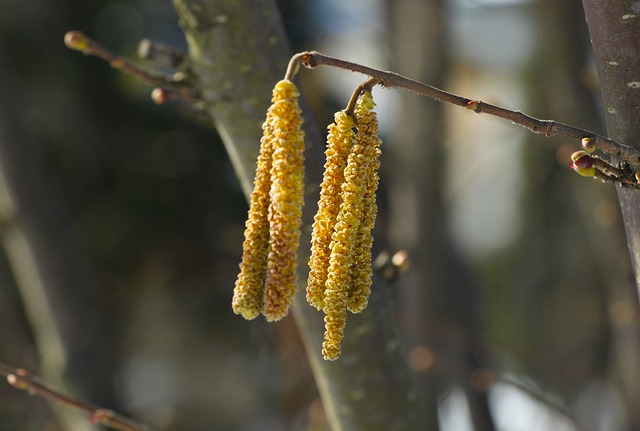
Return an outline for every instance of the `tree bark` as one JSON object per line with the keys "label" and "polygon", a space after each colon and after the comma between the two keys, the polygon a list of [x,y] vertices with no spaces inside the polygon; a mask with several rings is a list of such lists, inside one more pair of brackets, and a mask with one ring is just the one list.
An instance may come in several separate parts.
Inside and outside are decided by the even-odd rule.
{"label": "tree bark", "polygon": [[[582,0],[591,38],[602,98],[605,118],[609,137],[617,141],[640,149],[640,129],[637,122],[640,115],[640,12],[640,3],[629,0]],[[640,289],[640,194],[636,189],[617,187],[618,195],[626,232],[629,251],[635,274],[636,287]],[[637,383],[640,372],[636,363],[629,367],[621,367],[620,379],[627,403],[629,418],[633,429],[640,429],[640,387]],[[631,339],[637,341],[637,335]]]}

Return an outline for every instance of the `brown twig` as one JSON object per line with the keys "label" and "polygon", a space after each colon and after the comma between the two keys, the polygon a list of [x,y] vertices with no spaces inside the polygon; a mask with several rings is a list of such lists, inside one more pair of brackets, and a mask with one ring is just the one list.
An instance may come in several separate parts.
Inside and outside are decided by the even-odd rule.
{"label": "brown twig", "polygon": [[138,423],[126,417],[112,411],[84,401],[75,399],[51,387],[36,377],[30,375],[25,369],[17,369],[6,364],[0,362],[0,376],[4,376],[9,384],[18,389],[24,390],[31,395],[37,395],[49,400],[57,402],[78,409],[87,413],[91,423],[99,424],[120,431],[153,431],[150,427],[146,425]]}
{"label": "brown twig", "polygon": [[357,102],[359,98],[363,93],[367,91],[371,91],[374,86],[380,84],[380,80],[375,78],[371,78],[366,81],[358,85],[353,92],[347,105],[345,109],[345,113],[350,116],[355,120],[354,112]]}
{"label": "brown twig", "polygon": [[162,74],[145,69],[125,58],[109,50],[94,40],[88,37],[79,31],[70,31],[65,34],[64,41],[67,47],[81,52],[86,55],[93,55],[98,57],[109,63],[111,67],[132,75],[140,80],[158,88],[168,89],[174,95],[192,102],[199,100],[192,91],[190,86],[185,81],[185,74],[181,72],[174,74]]}
{"label": "brown twig", "polygon": [[635,170],[640,170],[640,151],[590,131],[552,120],[540,120],[517,111],[512,110],[477,100],[465,98],[403,76],[394,72],[384,71],[344,60],[328,56],[315,51],[298,53],[292,57],[292,63],[296,66],[289,71],[296,71],[300,64],[309,69],[322,66],[333,67],[361,73],[379,80],[380,84],[389,88],[400,88],[444,102],[449,103],[472,110],[477,113],[484,113],[508,120],[526,128],[535,133],[541,133],[547,136],[560,136],[578,139],[589,138],[602,151],[627,163]]}

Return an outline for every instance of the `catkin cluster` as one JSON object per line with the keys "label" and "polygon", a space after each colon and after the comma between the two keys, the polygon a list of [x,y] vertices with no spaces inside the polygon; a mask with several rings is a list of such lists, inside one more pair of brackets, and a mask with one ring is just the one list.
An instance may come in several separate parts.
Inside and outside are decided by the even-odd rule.
{"label": "catkin cluster", "polygon": [[329,126],[327,143],[325,171],[320,194],[319,208],[314,220],[307,297],[309,304],[325,312],[325,333],[322,352],[325,359],[334,360],[339,357],[341,341],[344,335],[347,310],[357,314],[367,306],[371,284],[371,254],[372,240],[371,231],[375,223],[376,213],[375,193],[378,185],[378,173],[381,140],[378,135],[377,117],[373,109],[375,105],[371,93],[367,92],[359,98],[355,111],[355,121],[344,112],[335,113],[335,123]]}
{"label": "catkin cluster", "polygon": [[[377,213],[375,195],[377,189],[380,148],[381,143],[372,95],[368,90],[360,97],[352,116],[343,111],[335,113],[335,122],[329,126],[324,177],[322,181],[318,212],[314,218],[307,298],[310,304],[325,313],[325,331],[322,353],[326,360],[338,359],[345,326],[347,310],[357,314],[366,308],[370,293],[372,269],[371,264],[372,231]],[[296,263],[302,215],[304,180],[304,147],[301,114],[298,104],[299,92],[290,80],[282,80],[274,87],[272,102],[265,121],[243,244],[243,254],[232,303],[233,310],[247,319],[253,319],[262,313],[268,321],[278,321],[287,314],[296,290]]]}
{"label": "catkin cluster", "polygon": [[232,303],[233,311],[247,319],[255,319],[261,312],[268,321],[278,321],[287,314],[297,287],[296,261],[299,241],[304,189],[304,137],[301,127],[301,111],[298,105],[299,93],[293,81],[283,80],[277,83],[273,91],[272,104],[268,110],[263,130],[254,184],[246,226],[242,260],[234,291]]}

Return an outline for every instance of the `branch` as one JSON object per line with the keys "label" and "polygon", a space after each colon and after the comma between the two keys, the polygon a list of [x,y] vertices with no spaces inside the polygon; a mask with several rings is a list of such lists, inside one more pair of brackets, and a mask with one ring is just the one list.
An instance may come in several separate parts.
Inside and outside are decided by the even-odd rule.
{"label": "branch", "polygon": [[[164,103],[165,98],[169,95],[194,102],[200,99],[193,93],[184,73],[180,72],[172,74],[163,74],[148,70],[139,66],[127,59],[109,50],[80,31],[70,31],[65,34],[64,42],[67,47],[81,52],[86,55],[94,55],[109,63],[113,68],[129,74],[161,90],[163,98],[158,98],[157,94],[151,97],[158,104]],[[139,48],[139,53],[142,57],[152,60],[160,56],[159,62],[176,66],[184,64],[184,57],[176,50],[161,44],[144,39]]]}
{"label": "branch", "polygon": [[54,401],[80,410],[88,414],[90,423],[99,424],[120,431],[152,431],[151,427],[136,422],[111,410],[80,400],[71,397],[62,393],[46,384],[36,377],[29,375],[27,371],[23,369],[17,369],[0,362],[0,375],[6,377],[7,382],[12,386],[18,389],[24,390],[31,395],[37,395],[48,400]]}
{"label": "branch", "polygon": [[397,88],[407,90],[440,101],[460,106],[478,113],[484,113],[508,120],[515,124],[521,125],[534,133],[541,133],[547,136],[559,136],[579,139],[590,138],[597,148],[608,154],[626,162],[635,170],[640,170],[640,151],[590,131],[552,120],[540,120],[522,113],[481,101],[463,97],[408,78],[393,72],[385,71],[325,55],[315,51],[298,53],[293,56],[287,71],[287,76],[294,74],[298,70],[300,65],[310,69],[323,66],[332,67],[362,73],[378,80],[381,85],[388,88]]}

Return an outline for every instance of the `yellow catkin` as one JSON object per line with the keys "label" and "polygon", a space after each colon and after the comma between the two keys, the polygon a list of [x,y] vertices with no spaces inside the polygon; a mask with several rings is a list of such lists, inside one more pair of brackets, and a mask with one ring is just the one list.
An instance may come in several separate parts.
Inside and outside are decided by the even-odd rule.
{"label": "yellow catkin", "polygon": [[263,130],[253,189],[250,199],[250,206],[246,223],[245,236],[240,272],[236,281],[232,303],[233,312],[241,315],[246,319],[253,319],[259,315],[263,305],[263,286],[267,268],[267,257],[269,242],[269,223],[268,219],[269,193],[271,186],[271,168],[272,164],[274,131],[272,126],[273,118],[273,107],[268,110],[266,119],[262,126]]}
{"label": "yellow catkin", "polygon": [[345,180],[342,185],[341,190],[342,200],[330,246],[331,252],[327,278],[324,303],[325,321],[325,335],[322,352],[325,359],[334,360],[340,356],[340,346],[346,322],[347,301],[349,286],[352,281],[352,274],[353,254],[359,225],[363,214],[364,196],[366,187],[365,180],[365,175],[368,171],[368,162],[365,150],[368,143],[366,139],[358,133],[348,157],[347,165],[344,172]]}
{"label": "yellow catkin", "polygon": [[364,143],[363,157],[366,161],[363,165],[365,171],[364,175],[365,190],[363,200],[363,209],[354,245],[352,265],[352,279],[348,289],[347,302],[347,309],[354,313],[359,313],[366,308],[370,294],[372,270],[371,261],[371,251],[373,243],[371,232],[374,227],[377,213],[376,194],[379,179],[378,175],[381,141],[378,134],[378,125],[376,113],[372,111],[374,105],[371,93],[367,93],[360,98],[356,111],[356,116],[358,124],[358,136]]}
{"label": "yellow catkin", "polygon": [[269,247],[262,313],[268,321],[276,321],[286,316],[297,288],[296,260],[300,234],[304,188],[304,135],[301,128],[302,122],[301,111],[298,105],[299,92],[291,81],[283,80],[278,83],[274,90],[273,119],[272,123],[274,136],[273,141],[273,154],[271,172],[270,202],[268,211],[269,225]]}
{"label": "yellow catkin", "polygon": [[311,256],[309,262],[309,273],[307,287],[307,299],[310,304],[320,310],[324,308],[324,295],[330,256],[330,251],[329,247],[342,201],[341,194],[341,187],[344,180],[344,172],[347,162],[347,158],[355,136],[353,119],[343,111],[339,111],[334,116],[335,122],[328,127],[326,158],[325,168],[318,206],[318,211],[314,218],[311,245]]}

